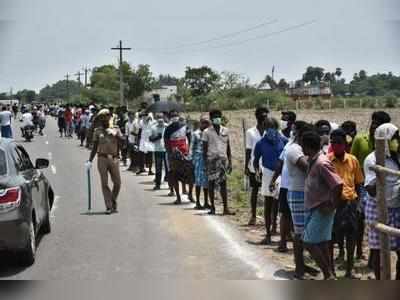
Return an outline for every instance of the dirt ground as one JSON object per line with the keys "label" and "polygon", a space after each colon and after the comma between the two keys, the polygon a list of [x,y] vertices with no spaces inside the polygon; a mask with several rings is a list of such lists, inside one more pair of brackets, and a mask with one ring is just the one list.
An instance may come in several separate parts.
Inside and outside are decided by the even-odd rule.
{"label": "dirt ground", "polygon": [[[263,247],[267,256],[286,270],[289,277],[293,274],[294,268],[292,244],[288,245],[290,251],[284,254],[280,253],[276,250],[278,246],[279,238],[279,234],[273,237],[273,244],[270,246],[260,246],[256,244],[264,237],[265,231],[263,223],[262,213],[263,201],[259,198],[258,213],[258,225],[254,227],[247,226],[249,215],[249,206],[248,202],[249,194],[243,190],[244,184],[240,184],[244,178],[243,171],[245,147],[244,143],[243,126],[249,128],[255,125],[254,111],[228,111],[223,113],[229,122],[227,126],[230,130],[230,135],[234,161],[233,161],[236,179],[231,181],[230,191],[231,205],[236,213],[229,221],[240,230],[247,242],[255,247]],[[370,124],[371,114],[376,110],[368,109],[357,109],[345,110],[341,109],[339,110],[305,110],[297,112],[298,120],[313,122],[323,119],[340,124],[347,120],[351,120],[357,123],[359,133],[367,130]],[[375,278],[367,266],[368,248],[365,237],[364,248],[364,253],[365,259],[356,262],[355,269],[355,273],[359,274],[363,279]],[[391,116],[394,124],[400,125],[400,109],[388,109],[386,110]],[[344,278],[344,264],[339,262],[336,266],[338,278]],[[200,113],[194,113],[189,115],[193,119],[199,119]],[[280,112],[272,112],[273,117],[280,119]],[[313,261],[307,255],[306,259],[309,264],[313,264]],[[395,266],[395,258],[393,255],[393,263],[392,270]]]}

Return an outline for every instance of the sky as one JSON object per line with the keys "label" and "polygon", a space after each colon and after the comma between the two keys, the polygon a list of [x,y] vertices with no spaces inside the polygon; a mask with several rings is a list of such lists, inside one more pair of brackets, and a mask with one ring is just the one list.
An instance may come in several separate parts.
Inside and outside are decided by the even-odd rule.
{"label": "sky", "polygon": [[347,79],[351,79],[354,73],[364,68],[368,73],[387,72],[400,73],[400,3],[396,0],[337,0],[333,1],[309,0],[256,0],[238,1],[216,0],[156,0],[116,0],[110,1],[88,0],[0,0],[0,92],[27,88],[38,91],[47,84],[55,83],[67,74],[75,74],[85,66],[91,67],[106,64],[118,64],[118,53],[110,50],[122,39],[126,47],[133,47],[132,51],[124,53],[124,59],[133,65],[149,64],[154,74],[170,74],[183,77],[186,66],[197,66],[208,65],[218,71],[228,71],[240,73],[249,77],[253,83],[259,82],[275,67],[275,78],[285,78],[289,81],[299,79],[309,65],[320,66],[332,72],[338,67],[342,68]]}

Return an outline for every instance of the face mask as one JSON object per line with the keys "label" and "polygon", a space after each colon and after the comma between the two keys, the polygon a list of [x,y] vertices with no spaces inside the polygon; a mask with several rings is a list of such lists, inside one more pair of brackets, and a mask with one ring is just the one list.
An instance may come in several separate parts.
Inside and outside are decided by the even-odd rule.
{"label": "face mask", "polygon": [[282,130],[284,130],[288,128],[288,121],[281,120],[281,126]]}
{"label": "face mask", "polygon": [[296,132],[293,130],[291,130],[290,135],[290,139],[293,140],[296,138]]}
{"label": "face mask", "polygon": [[172,119],[171,117],[171,122],[174,123],[179,122],[179,117],[173,117]]}
{"label": "face mask", "polygon": [[221,125],[222,123],[222,118],[214,118],[212,121],[214,125]]}
{"label": "face mask", "polygon": [[395,140],[391,140],[389,144],[389,149],[391,152],[398,153],[399,151],[399,142],[396,138]]}
{"label": "face mask", "polygon": [[334,153],[336,156],[340,156],[344,154],[345,153],[346,145],[342,144],[332,144],[332,149]]}
{"label": "face mask", "polygon": [[353,140],[352,136],[348,135],[346,135],[346,140],[347,144],[350,144],[348,145],[352,144]]}

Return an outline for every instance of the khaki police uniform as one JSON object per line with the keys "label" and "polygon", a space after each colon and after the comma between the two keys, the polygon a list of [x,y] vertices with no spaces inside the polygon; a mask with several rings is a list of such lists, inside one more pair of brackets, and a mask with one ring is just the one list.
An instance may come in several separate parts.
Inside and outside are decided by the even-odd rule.
{"label": "khaki police uniform", "polygon": [[[98,170],[100,174],[102,190],[105,202],[106,208],[110,210],[117,210],[117,198],[119,194],[121,186],[121,179],[119,165],[119,146],[118,142],[122,135],[119,129],[105,129],[101,127],[95,129],[93,141],[98,143],[97,153],[98,161]],[[113,183],[113,188],[112,191],[108,185],[108,178],[109,174]]]}

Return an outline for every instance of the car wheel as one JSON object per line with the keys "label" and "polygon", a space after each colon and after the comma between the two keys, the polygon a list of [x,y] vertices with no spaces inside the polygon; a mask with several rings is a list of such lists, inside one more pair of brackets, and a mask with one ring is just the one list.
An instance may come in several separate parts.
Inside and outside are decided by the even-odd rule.
{"label": "car wheel", "polygon": [[27,247],[21,251],[20,256],[20,260],[23,266],[30,266],[34,264],[36,255],[36,240],[35,225],[32,219],[29,226],[29,234],[26,246]]}
{"label": "car wheel", "polygon": [[47,213],[42,225],[41,230],[42,233],[45,234],[49,234],[51,233],[51,229],[50,214],[50,210],[48,205]]}

